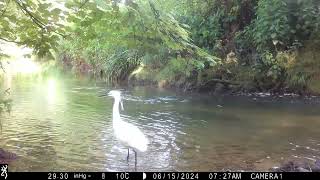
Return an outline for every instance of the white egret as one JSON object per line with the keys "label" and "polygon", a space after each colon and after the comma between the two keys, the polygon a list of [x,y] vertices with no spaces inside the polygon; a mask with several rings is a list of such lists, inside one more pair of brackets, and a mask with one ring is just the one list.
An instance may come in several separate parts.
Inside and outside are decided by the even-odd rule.
{"label": "white egret", "polygon": [[119,105],[120,103],[123,111],[123,103],[121,99],[121,92],[116,90],[111,90],[108,94],[108,95],[113,97],[114,98],[113,111],[113,127],[114,133],[116,138],[121,141],[124,145],[128,147],[128,150],[127,161],[129,161],[129,148],[130,148],[134,151],[135,155],[135,168],[136,170],[137,160],[137,151],[143,152],[147,150],[148,142],[148,140],[144,134],[135,126],[134,125],[124,121],[121,119],[119,111]]}

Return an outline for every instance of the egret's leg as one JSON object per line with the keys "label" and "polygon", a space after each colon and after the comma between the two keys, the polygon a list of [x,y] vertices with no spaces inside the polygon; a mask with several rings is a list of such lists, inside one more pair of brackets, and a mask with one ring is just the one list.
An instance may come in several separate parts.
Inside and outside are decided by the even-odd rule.
{"label": "egret's leg", "polygon": [[129,148],[128,148],[127,161],[128,163],[129,161]]}
{"label": "egret's leg", "polygon": [[137,153],[134,149],[135,157],[135,172],[137,169]]}

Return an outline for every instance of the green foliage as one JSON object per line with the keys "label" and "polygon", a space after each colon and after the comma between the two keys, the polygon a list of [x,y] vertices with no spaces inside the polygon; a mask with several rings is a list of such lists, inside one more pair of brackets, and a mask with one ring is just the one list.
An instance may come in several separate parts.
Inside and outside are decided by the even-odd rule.
{"label": "green foliage", "polygon": [[[93,67],[94,71],[103,71],[108,80],[114,81],[126,79],[133,70],[142,64],[151,68],[162,68],[173,59],[177,57],[186,58],[195,57],[199,62],[194,64],[206,63],[212,66],[219,59],[210,55],[193,44],[188,31],[184,25],[178,22],[171,13],[164,12],[159,9],[157,2],[140,0],[135,2],[129,1],[125,5],[117,3],[100,3],[89,2],[77,13],[68,18],[73,19],[72,32],[70,37],[62,42],[63,46],[59,51],[62,53],[67,53],[71,55],[72,65],[83,60]],[[198,68],[198,65],[193,68]]]}
{"label": "green foliage", "polygon": [[290,36],[289,36],[291,28],[290,27],[288,15],[289,15],[289,10],[285,1],[279,0],[263,0],[258,2],[257,17],[253,23],[252,29],[248,33],[253,33],[253,42],[257,48],[257,49],[262,51],[265,48],[269,48],[273,47],[273,41],[278,41],[279,43],[288,42],[290,41]]}
{"label": "green foliage", "polygon": [[28,0],[29,1],[15,0],[6,0],[0,2],[0,12],[1,16],[0,23],[0,40],[10,42],[14,42],[20,45],[24,45],[28,47],[32,48],[37,55],[42,56],[50,54],[50,49],[55,49],[58,45],[58,40],[60,39],[60,35],[64,34],[64,28],[63,21],[65,17],[64,16],[67,12],[61,10],[56,2]]}
{"label": "green foliage", "polygon": [[[245,27],[243,31],[238,32],[236,38],[238,53],[245,65],[252,66],[255,77],[255,85],[262,89],[279,89],[283,88],[295,91],[305,91],[309,85],[310,74],[303,69],[308,68],[306,64],[302,65],[297,59],[299,54],[304,53],[299,50],[310,51],[303,48],[309,40],[320,38],[314,35],[320,33],[319,24],[320,6],[319,1],[309,0],[305,1],[297,0],[260,0],[257,5],[255,13],[256,17],[251,24]],[[314,59],[310,63],[314,65],[318,63]]]}
{"label": "green foliage", "polygon": [[266,89],[274,88],[279,88],[278,85],[282,83],[285,80],[286,76],[284,67],[279,63],[279,59],[269,52],[265,52],[261,57],[261,61],[254,66],[254,70],[256,74],[255,79],[259,88]]}
{"label": "green foliage", "polygon": [[[166,80],[170,82],[180,81],[184,81],[191,76],[195,66],[194,62],[198,62],[192,59],[174,58],[175,59],[171,59],[167,65],[161,70],[157,76],[158,81],[162,80]],[[198,67],[201,69],[203,69],[203,67]]]}
{"label": "green foliage", "polygon": [[140,63],[141,60],[137,51],[133,50],[128,50],[118,49],[111,55],[105,63],[103,67],[105,67],[106,75],[109,81],[121,81],[125,80],[128,76],[128,72],[132,72]]}
{"label": "green foliage", "polygon": [[[225,1],[217,0],[204,1],[198,0],[188,1],[190,0],[186,0],[182,2],[184,3],[177,2],[178,6],[182,4],[182,7],[180,11],[180,19],[191,27],[192,37],[196,44],[207,49],[214,50],[217,54],[221,50],[220,56],[224,53],[229,53],[224,51],[229,51],[230,49],[229,45],[232,45],[232,41],[230,41],[237,31],[243,29],[243,27],[250,23],[254,12],[253,11],[257,0],[240,1],[242,0],[229,0]],[[224,46],[217,47],[217,45],[222,42]]]}
{"label": "green foliage", "polygon": [[287,83],[290,88],[302,92],[306,90],[313,92],[320,92],[320,86],[319,82],[320,72],[320,65],[319,61],[320,51],[320,39],[315,36],[315,40],[310,40],[306,42],[304,47],[294,54],[290,53],[291,60],[287,63],[291,65],[287,67],[288,78],[287,79]]}
{"label": "green foliage", "polygon": [[250,26],[246,27],[243,35],[261,52],[264,52],[266,50],[285,50],[298,45],[305,40],[309,38],[312,32],[319,31],[319,1],[315,0],[309,0],[305,1],[297,0],[259,0],[256,13],[256,17]]}
{"label": "green foliage", "polygon": [[[68,1],[6,0],[0,2],[0,37],[1,41],[13,42],[33,48],[35,53],[41,56],[47,56],[53,52],[57,55],[58,63],[77,72],[87,72],[106,77],[107,81],[125,81],[136,68],[143,67],[145,72],[154,72],[154,80],[185,81],[209,81],[213,78],[217,79],[242,81],[246,85],[251,84],[259,90],[265,90],[287,88],[307,89],[314,74],[308,72],[306,65],[297,60],[309,40],[319,38],[320,30],[320,0],[314,0],[178,0],[107,0],[72,0]],[[318,62],[314,59],[310,58],[315,68]],[[5,55],[0,53],[0,58]]]}

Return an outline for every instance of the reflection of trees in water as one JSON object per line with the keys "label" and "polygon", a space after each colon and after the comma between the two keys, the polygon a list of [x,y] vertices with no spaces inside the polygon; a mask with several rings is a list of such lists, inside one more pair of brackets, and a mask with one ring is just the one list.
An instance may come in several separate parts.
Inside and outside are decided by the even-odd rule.
{"label": "reflection of trees in water", "polygon": [[[3,92],[1,88],[0,95],[0,133],[2,133],[3,124],[2,120],[4,119],[3,116],[4,116],[3,114],[5,111],[9,113],[10,113],[12,100],[9,98],[11,85],[11,78],[8,80],[7,76],[5,76],[4,86],[5,90]],[[12,160],[16,158],[16,155],[13,153],[8,152],[0,148],[0,163],[7,163]]]}
{"label": "reflection of trees in water", "polygon": [[[2,92],[3,89],[2,89],[0,85],[0,134],[2,131],[2,126],[3,112],[5,111],[10,112],[11,110],[11,100],[6,96],[10,95],[11,82],[12,76],[8,76],[8,75],[5,70],[5,68],[0,60],[0,67],[3,73],[4,77],[4,91]],[[0,163],[7,163],[11,160],[15,159],[16,157],[17,156],[13,153],[8,152],[0,148]],[[1,52],[0,54],[0,59],[1,57]],[[1,79],[1,75],[0,77]]]}
{"label": "reflection of trees in water", "polygon": [[[0,84],[0,115],[5,111],[10,112],[11,110],[11,100],[9,96],[10,96],[10,91],[12,83],[12,75],[7,73],[11,73],[10,72],[6,72],[3,76],[4,76],[3,89],[1,86],[1,81]],[[0,122],[0,127],[1,125],[1,120]],[[0,77],[1,79],[1,75]]]}

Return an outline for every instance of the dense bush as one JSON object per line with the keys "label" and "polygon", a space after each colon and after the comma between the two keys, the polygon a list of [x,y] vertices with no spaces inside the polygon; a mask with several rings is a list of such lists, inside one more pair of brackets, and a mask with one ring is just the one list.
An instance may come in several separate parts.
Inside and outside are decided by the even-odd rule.
{"label": "dense bush", "polygon": [[275,51],[280,50],[284,50],[301,45],[305,40],[309,39],[312,33],[319,30],[319,1],[307,0],[308,1],[294,0],[262,0],[258,2],[256,17],[253,21],[251,25],[246,28],[245,37],[253,38],[248,41],[252,41],[253,45],[261,52],[267,50],[271,50]]}

